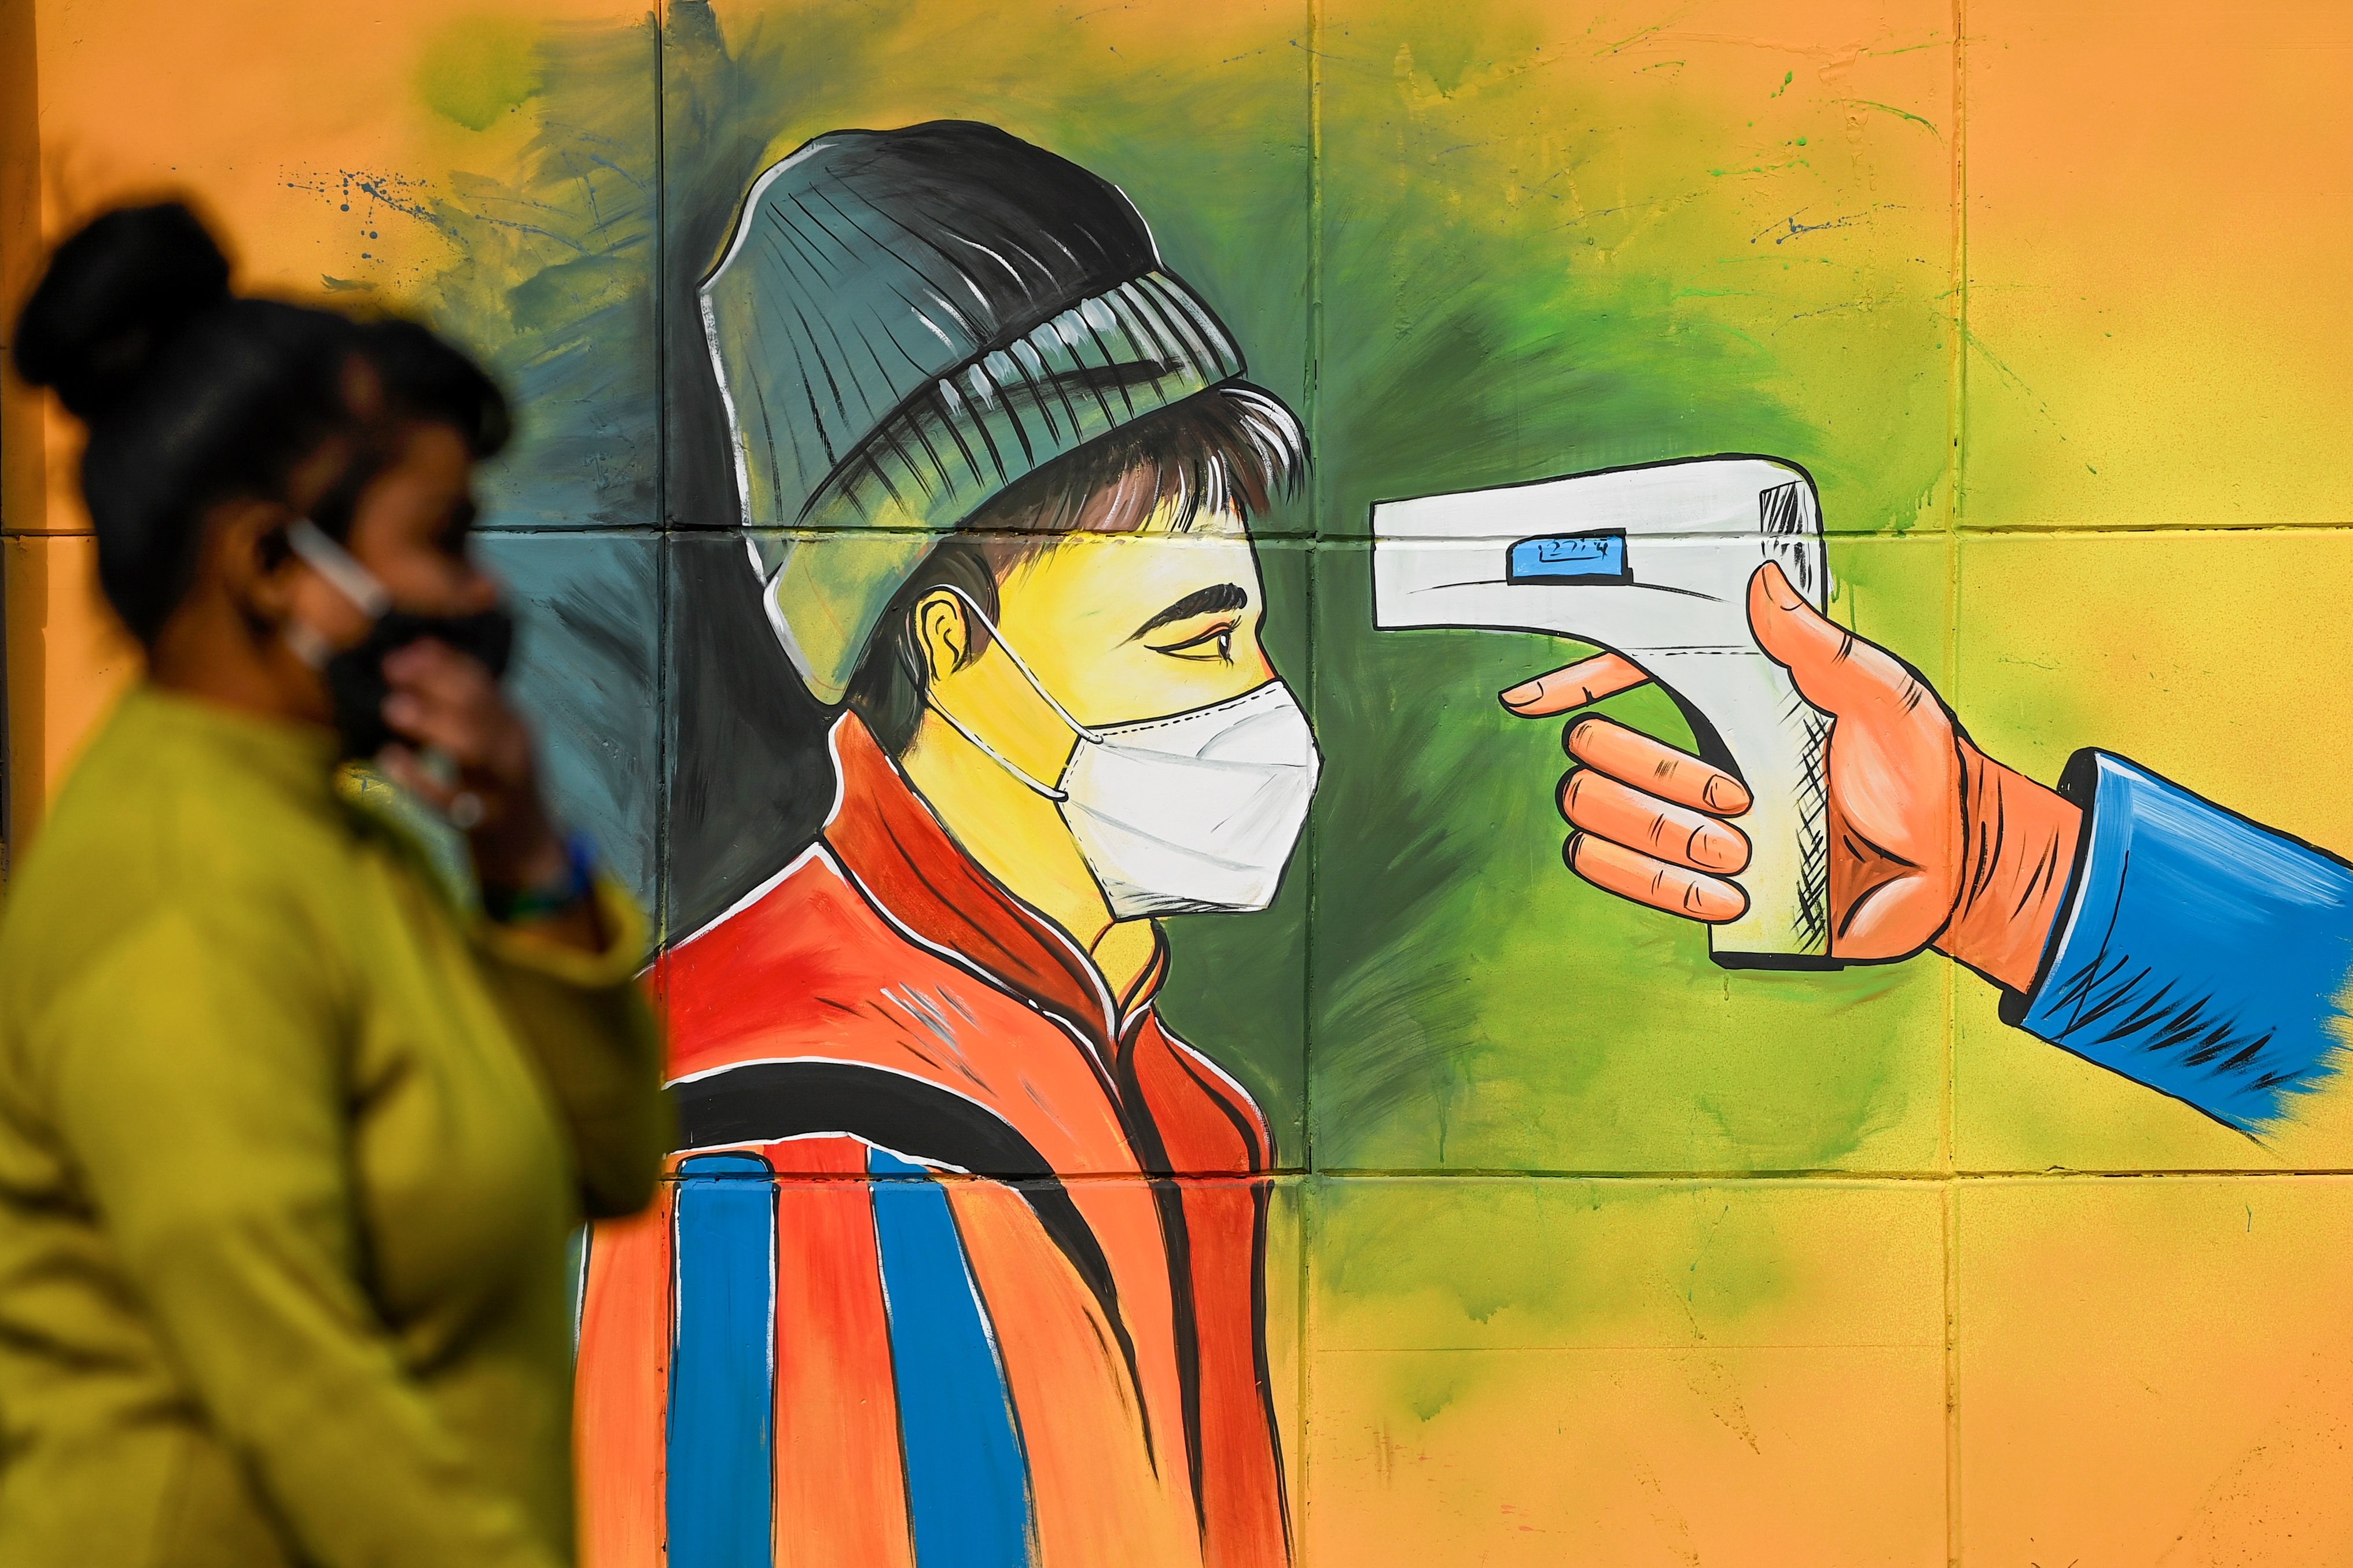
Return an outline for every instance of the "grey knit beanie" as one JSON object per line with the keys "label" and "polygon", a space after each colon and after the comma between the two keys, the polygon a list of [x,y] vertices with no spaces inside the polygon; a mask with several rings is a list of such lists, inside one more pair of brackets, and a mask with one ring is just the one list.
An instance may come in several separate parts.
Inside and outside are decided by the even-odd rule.
{"label": "grey knit beanie", "polygon": [[1109,430],[1242,374],[1243,355],[1207,305],[1161,266],[1149,229],[1121,191],[1065,160],[982,123],[939,121],[888,132],[842,131],[817,138],[764,173],[752,186],[723,259],[699,289],[706,336],[728,414],[740,501],[770,619],[800,674],[819,701],[839,703],[886,605],[943,536],[1012,482]]}

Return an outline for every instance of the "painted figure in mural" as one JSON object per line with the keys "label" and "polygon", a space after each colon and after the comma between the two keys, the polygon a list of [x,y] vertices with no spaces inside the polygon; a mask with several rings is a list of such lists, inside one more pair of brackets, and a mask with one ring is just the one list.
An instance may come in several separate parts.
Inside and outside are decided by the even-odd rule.
{"label": "painted figure in mural", "polygon": [[[1827,620],[1769,563],[1750,580],[1747,612],[1756,640],[1832,722],[1830,750],[1831,956],[1856,962],[1902,958],[1933,946],[2003,987],[2003,1018],[2057,1046],[2174,1098],[2255,1137],[2293,1120],[2300,1100],[2330,1077],[2348,1037],[2348,978],[2353,963],[2353,867],[2316,847],[2252,823],[2109,752],[2080,751],[2053,791],[1982,753],[1917,670]],[[1750,808],[1749,792],[1729,773],[1603,717],[1575,720],[1564,740],[1576,766],[1559,788],[1569,867],[1599,887],[1643,904],[1710,922],[1736,918],[1747,897],[1732,879],[1748,862],[1748,841],[1734,822]],[[1618,654],[1601,654],[1504,692],[1504,706],[1530,718],[1566,713],[1649,679]]]}
{"label": "painted figure in mural", "polygon": [[1261,1319],[1271,1139],[1248,1093],[1155,1016],[1166,955],[1155,916],[1265,907],[1302,829],[1320,763],[1307,720],[1260,642],[1266,601],[1246,527],[1303,468],[1300,426],[1278,400],[1242,383],[1243,356],[1210,309],[1161,266],[1145,222],[1113,186],[988,126],[940,123],[821,136],[761,175],[701,297],[712,358],[729,412],[748,555],[769,625],[809,694],[832,707],[833,803],[818,842],[659,961],[683,1143],[668,1212],[595,1238],[583,1321],[581,1414],[591,1553],[604,1563],[766,1561],[772,1538],[807,1562],[984,1565],[1029,1562],[1267,1564],[1290,1555]]}

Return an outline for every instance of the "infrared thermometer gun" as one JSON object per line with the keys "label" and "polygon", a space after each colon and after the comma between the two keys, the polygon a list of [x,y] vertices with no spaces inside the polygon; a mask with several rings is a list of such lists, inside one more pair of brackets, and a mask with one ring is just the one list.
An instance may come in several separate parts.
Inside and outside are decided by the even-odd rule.
{"label": "infrared thermometer gun", "polygon": [[1753,843],[1751,860],[1736,879],[1749,900],[1740,918],[1710,927],[1712,958],[1730,968],[1831,968],[1826,758],[1831,720],[1799,697],[1787,673],[1756,645],[1746,615],[1749,578],[1766,561],[1778,562],[1795,588],[1820,609],[1829,593],[1819,501],[1810,476],[1796,465],[1760,456],[1723,456],[1614,469],[1484,490],[1377,503],[1372,512],[1375,610],[1378,628],[1471,628],[1548,633],[1599,646],[1636,663],[1679,704],[1704,759],[1742,779],[1755,803],[1739,825]]}

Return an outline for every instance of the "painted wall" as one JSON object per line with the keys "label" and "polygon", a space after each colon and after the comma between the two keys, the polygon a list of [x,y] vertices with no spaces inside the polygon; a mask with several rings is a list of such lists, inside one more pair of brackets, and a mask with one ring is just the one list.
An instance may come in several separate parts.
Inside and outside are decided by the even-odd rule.
{"label": "painted wall", "polygon": [[[1116,182],[1312,435],[1313,493],[1258,531],[1274,664],[1309,702],[1327,768],[1306,846],[1269,912],[1176,918],[1166,1017],[1248,1087],[1277,1141],[1267,1329],[1301,1557],[1328,1563],[2344,1563],[2353,1553],[2341,1453],[2353,1410],[2353,1320],[2344,1311],[2353,1127],[2334,1090],[2264,1144],[2001,1025],[1991,988],[1935,958],[1824,975],[1732,974],[1708,964],[1703,933],[1609,899],[1560,868],[1559,730],[1504,714],[1493,694],[1577,650],[1530,636],[1373,632],[1365,531],[1373,500],[1713,451],[1772,451],[1820,481],[1839,616],[1926,672],[1988,751],[2047,781],[2078,746],[2105,746],[2316,844],[2353,848],[2336,780],[2353,762],[2334,633],[2353,594],[2353,470],[2344,466],[2353,116],[2337,84],[2353,20],[2323,0],[2252,5],[1707,0],[1688,4],[932,5],[675,0],[659,18],[596,0],[147,6],[32,0],[0,11],[0,236],[11,302],[30,284],[36,245],[125,194],[192,188],[235,238],[243,282],[418,310],[487,355],[523,405],[526,437],[491,477],[487,545],[530,616],[520,688],[541,717],[565,809],[596,833],[673,933],[702,926],[815,829],[827,790],[782,669],[719,668],[705,589],[743,563],[721,422],[691,301],[752,174],[815,132],[947,117],[992,121]],[[94,602],[67,422],[7,385],[5,538],[12,848],[134,662]],[[1606,710],[1680,741],[1672,706],[1637,691]]]}

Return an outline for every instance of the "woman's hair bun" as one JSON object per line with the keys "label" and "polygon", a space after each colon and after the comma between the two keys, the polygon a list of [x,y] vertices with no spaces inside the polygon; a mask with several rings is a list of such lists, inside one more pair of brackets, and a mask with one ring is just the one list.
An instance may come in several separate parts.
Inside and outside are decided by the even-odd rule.
{"label": "woman's hair bun", "polygon": [[18,372],[31,384],[53,386],[68,408],[89,422],[100,418],[135,387],[162,348],[192,320],[230,299],[228,262],[204,224],[183,205],[170,203],[110,210],[59,245],[19,319],[14,353]]}

